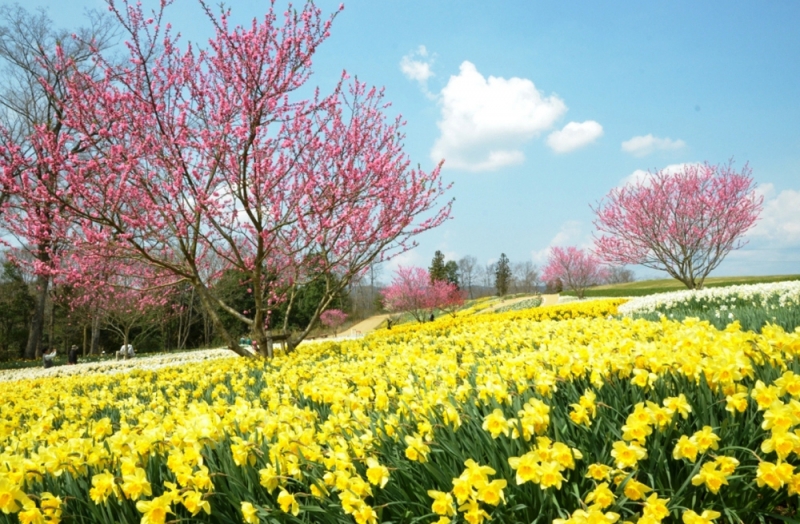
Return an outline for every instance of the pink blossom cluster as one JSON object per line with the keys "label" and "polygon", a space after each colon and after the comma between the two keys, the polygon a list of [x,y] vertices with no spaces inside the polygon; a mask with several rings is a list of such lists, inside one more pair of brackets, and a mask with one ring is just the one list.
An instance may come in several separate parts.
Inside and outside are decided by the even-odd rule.
{"label": "pink blossom cluster", "polygon": [[342,325],[345,321],[349,315],[338,309],[330,309],[323,312],[320,316],[320,321],[324,326],[332,328],[337,328]]}
{"label": "pink blossom cluster", "polygon": [[601,260],[591,252],[572,246],[567,247],[551,247],[548,262],[542,271],[542,278],[546,283],[560,279],[565,287],[576,292],[579,298],[583,298],[585,291],[588,287],[602,283],[607,277],[607,271],[603,266]]}
{"label": "pink blossom cluster", "polygon": [[418,321],[422,322],[437,309],[452,312],[463,304],[465,299],[464,294],[455,284],[440,280],[431,281],[427,270],[419,267],[409,267],[399,266],[390,285],[383,290],[383,295],[385,308],[391,312],[408,312]]}

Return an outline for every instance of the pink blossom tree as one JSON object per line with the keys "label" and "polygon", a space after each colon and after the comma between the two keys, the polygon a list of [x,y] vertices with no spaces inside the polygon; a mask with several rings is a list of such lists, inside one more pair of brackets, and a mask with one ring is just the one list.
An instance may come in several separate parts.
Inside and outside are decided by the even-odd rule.
{"label": "pink blossom tree", "polygon": [[543,281],[549,282],[560,280],[565,287],[576,292],[578,298],[583,298],[587,288],[600,283],[607,278],[607,273],[599,258],[590,252],[573,246],[565,247],[551,247],[548,261],[542,272]]}
{"label": "pink blossom tree", "polygon": [[460,290],[456,283],[442,280],[434,280],[430,285],[430,295],[429,302],[431,306],[431,310],[438,309],[448,313],[452,316],[455,316],[456,311],[463,306],[466,296],[466,292]]}
{"label": "pink blossom tree", "polygon": [[595,251],[605,262],[620,264],[637,264],[664,271],[691,289],[702,288],[705,279],[722,261],[731,250],[740,248],[745,242],[741,236],[757,222],[764,199],[755,192],[755,184],[748,166],[737,172],[730,163],[726,165],[706,165],[687,165],[677,173],[659,171],[638,182],[613,189],[597,207],[595,225],[600,234],[596,239]]}
{"label": "pink blossom tree", "polygon": [[384,303],[387,310],[391,312],[409,312],[417,322],[424,322],[427,316],[431,314],[437,309],[447,310],[451,313],[464,302],[464,297],[455,284],[444,281],[430,281],[430,276],[427,270],[417,267],[407,267],[399,266],[391,283],[383,291]]}
{"label": "pink blossom tree", "polygon": [[[72,147],[51,147],[51,156],[69,181],[64,190],[51,195],[73,215],[85,241],[99,245],[114,240],[114,256],[147,264],[193,286],[203,307],[232,350],[248,356],[218,318],[221,309],[248,326],[261,351],[267,352],[270,326],[269,312],[278,302],[285,302],[287,323],[298,289],[322,281],[324,292],[307,327],[289,338],[291,348],[304,338],[336,295],[375,260],[386,260],[415,246],[414,236],[441,224],[449,215],[452,202],[438,203],[447,188],[441,183],[440,166],[429,172],[412,168],[402,148],[401,118],[387,122],[382,92],[357,81],[345,86],[346,73],[331,94],[302,99],[296,93],[309,79],[312,55],[328,36],[333,16],[326,20],[312,2],[306,3],[300,12],[289,9],[280,23],[272,5],[262,22],[230,28],[228,11],[215,15],[203,0],[199,0],[217,31],[205,50],[182,45],[163,18],[167,0],[149,17],[138,4],[108,2],[128,36],[129,61],[122,66],[107,62],[99,52],[94,57],[105,76],[99,80],[78,70],[63,82],[70,95],[63,117],[72,130]],[[234,309],[215,293],[214,284],[224,270],[236,270],[245,276],[256,306],[247,313]]]}
{"label": "pink blossom tree", "polygon": [[323,312],[320,316],[320,322],[325,326],[334,329],[334,336],[337,332],[337,329],[344,323],[347,318],[347,314],[338,309],[330,309]]}

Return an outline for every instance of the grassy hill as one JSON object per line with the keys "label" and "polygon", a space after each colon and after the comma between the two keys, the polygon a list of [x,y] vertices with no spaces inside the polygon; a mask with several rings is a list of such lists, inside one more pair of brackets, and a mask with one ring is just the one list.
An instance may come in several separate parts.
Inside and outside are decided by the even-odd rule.
{"label": "grassy hill", "polygon": [[[686,289],[685,285],[674,279],[661,279],[659,280],[646,280],[627,283],[597,286],[586,290],[585,297],[616,297],[639,296]],[[782,275],[742,277],[708,277],[705,282],[704,287],[719,287],[735,285],[765,283],[796,280],[800,280],[800,274]],[[575,292],[565,291],[563,295],[575,296]]]}

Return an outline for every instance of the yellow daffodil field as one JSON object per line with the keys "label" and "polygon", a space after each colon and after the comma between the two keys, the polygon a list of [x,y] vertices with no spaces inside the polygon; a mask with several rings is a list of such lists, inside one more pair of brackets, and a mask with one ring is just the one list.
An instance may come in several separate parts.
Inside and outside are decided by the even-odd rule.
{"label": "yellow daffodil field", "polygon": [[625,300],[601,300],[494,314],[459,315],[420,325],[404,325],[356,340],[302,344],[294,353],[266,361],[230,357],[118,374],[93,373],[0,382],[0,522],[160,523],[169,522],[258,523],[545,523],[568,524],[641,523],[799,522],[800,447],[800,331],[768,325],[755,332],[742,330],[736,321],[721,330],[696,319],[654,321],[618,316],[617,309]]}

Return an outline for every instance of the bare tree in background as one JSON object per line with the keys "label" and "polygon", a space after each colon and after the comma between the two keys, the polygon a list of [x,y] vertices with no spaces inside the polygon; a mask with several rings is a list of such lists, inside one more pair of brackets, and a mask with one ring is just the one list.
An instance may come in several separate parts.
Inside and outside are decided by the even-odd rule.
{"label": "bare tree in background", "polygon": [[[40,186],[53,190],[61,184],[60,172],[54,170],[46,151],[36,147],[34,138],[43,132],[58,140],[68,132],[63,123],[64,105],[67,95],[62,81],[70,71],[58,65],[56,54],[59,45],[64,56],[71,58],[73,66],[91,72],[95,65],[91,60],[92,49],[106,50],[116,41],[115,24],[106,16],[94,11],[88,12],[88,26],[72,31],[57,29],[44,9],[32,14],[18,4],[0,6],[0,154],[0,163],[9,164],[5,161],[16,151],[27,160],[22,164],[17,163],[17,172],[8,170],[0,178],[0,207],[7,211],[1,223],[4,230],[12,235],[35,259],[39,269],[36,282],[36,304],[25,353],[26,358],[34,358],[39,350],[44,324],[45,304],[51,279],[49,270],[55,263],[54,258],[63,246],[59,246],[59,235],[52,224],[61,211],[51,203],[35,201],[20,195],[20,190]],[[34,237],[25,232],[38,231]],[[24,174],[26,183],[18,183]],[[53,86],[47,90],[44,85]]]}
{"label": "bare tree in background", "polygon": [[496,263],[487,263],[484,268],[483,281],[482,283],[484,287],[489,293],[489,294],[494,295],[494,288],[496,268]]}
{"label": "bare tree in background", "polygon": [[458,260],[458,268],[461,288],[467,290],[470,299],[474,298],[473,289],[473,284],[476,280],[477,275],[475,270],[478,268],[476,256],[467,255]]}
{"label": "bare tree in background", "polygon": [[369,267],[366,272],[351,281],[348,290],[352,311],[352,317],[356,319],[365,318],[377,312],[380,308],[380,303],[382,300],[380,279],[383,272],[383,266],[380,262],[374,261]]}
{"label": "bare tree in background", "polygon": [[610,266],[608,269],[608,275],[606,280],[608,284],[614,284],[634,282],[636,279],[634,272],[622,266]]}
{"label": "bare tree in background", "polygon": [[534,293],[538,291],[539,272],[537,266],[531,261],[527,261],[512,264],[512,287],[515,293]]}
{"label": "bare tree in background", "polygon": [[474,297],[477,298],[485,296],[484,289],[484,285],[486,270],[485,266],[478,264],[480,265],[476,265],[474,272],[474,285],[476,289],[474,291]]}

